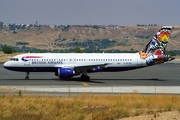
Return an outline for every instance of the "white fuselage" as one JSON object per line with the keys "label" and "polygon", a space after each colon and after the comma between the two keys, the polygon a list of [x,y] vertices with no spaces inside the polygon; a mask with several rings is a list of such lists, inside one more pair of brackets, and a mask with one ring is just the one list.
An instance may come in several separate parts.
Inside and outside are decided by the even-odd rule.
{"label": "white fuselage", "polygon": [[[85,69],[89,67],[91,65],[97,65],[96,69],[98,66],[98,64],[106,64],[103,71],[121,71],[125,70],[134,69],[147,66],[146,61],[140,58],[138,53],[27,53],[29,54],[24,54],[18,55],[14,57],[9,61],[4,64],[4,67],[7,69],[17,71],[42,72],[42,71],[47,72],[52,72],[56,71],[57,68],[76,68],[76,66],[84,66]],[[93,71],[93,68],[88,69]]]}

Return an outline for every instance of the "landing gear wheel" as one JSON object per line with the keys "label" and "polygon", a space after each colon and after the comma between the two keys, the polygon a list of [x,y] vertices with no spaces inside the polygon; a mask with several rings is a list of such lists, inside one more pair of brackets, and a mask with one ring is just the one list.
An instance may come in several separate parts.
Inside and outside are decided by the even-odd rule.
{"label": "landing gear wheel", "polygon": [[25,80],[29,80],[29,72],[26,72],[26,75]]}
{"label": "landing gear wheel", "polygon": [[85,78],[86,81],[89,81],[90,79],[89,75],[88,77],[87,75]]}
{"label": "landing gear wheel", "polygon": [[90,77],[82,74],[81,77],[82,80],[89,81],[90,79]]}

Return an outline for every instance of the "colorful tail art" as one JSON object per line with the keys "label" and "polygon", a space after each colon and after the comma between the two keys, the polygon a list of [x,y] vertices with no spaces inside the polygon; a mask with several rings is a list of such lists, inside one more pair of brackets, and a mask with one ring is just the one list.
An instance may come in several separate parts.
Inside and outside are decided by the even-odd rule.
{"label": "colorful tail art", "polygon": [[172,60],[175,58],[168,55],[165,55],[165,52],[169,38],[170,34],[170,32],[172,28],[171,26],[163,26],[159,32],[155,35],[156,36],[152,38],[150,42],[149,42],[144,50],[139,52],[140,56],[140,58],[145,60],[146,59],[148,65],[151,65],[161,63]]}

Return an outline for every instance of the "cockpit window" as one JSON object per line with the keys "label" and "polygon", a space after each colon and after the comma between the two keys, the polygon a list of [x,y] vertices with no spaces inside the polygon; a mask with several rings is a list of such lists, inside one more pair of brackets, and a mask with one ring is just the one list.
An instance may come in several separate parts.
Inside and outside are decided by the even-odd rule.
{"label": "cockpit window", "polygon": [[11,58],[10,61],[18,61],[20,59],[16,58]]}

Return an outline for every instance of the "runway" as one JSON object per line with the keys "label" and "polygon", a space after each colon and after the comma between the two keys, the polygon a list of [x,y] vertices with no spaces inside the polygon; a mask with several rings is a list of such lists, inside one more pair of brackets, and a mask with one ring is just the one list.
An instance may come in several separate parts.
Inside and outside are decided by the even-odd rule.
{"label": "runway", "polygon": [[11,89],[15,89],[40,91],[53,92],[68,93],[69,91],[77,93],[87,92],[102,93],[115,93],[119,92],[121,93],[132,92],[136,90],[141,93],[172,93],[179,94],[180,92],[180,64],[173,64],[170,63],[166,64],[162,64],[148,67],[135,70],[120,72],[110,72],[94,73],[88,74],[92,80],[88,81],[82,81],[79,76],[75,76],[74,78],[67,80],[61,80],[52,73],[41,73],[43,72],[30,73],[30,80],[24,80],[25,74],[26,73],[21,72],[9,71],[3,68],[3,66],[0,66],[0,86],[11,86],[10,90]]}
{"label": "runway", "polygon": [[98,85],[102,86],[104,85],[109,86],[116,85],[114,86],[123,85],[128,85],[149,86],[180,86],[180,64],[159,64],[161,65],[157,65],[139,69],[129,71],[119,72],[112,72],[92,73],[88,74],[92,80],[88,81],[82,81],[79,76],[75,76],[74,78],[67,80],[61,80],[56,76],[52,73],[46,72],[40,72],[30,73],[30,80],[25,80],[25,74],[24,72],[20,72],[10,71],[3,68],[3,66],[0,66],[0,85],[9,85],[59,85],[82,85],[84,82],[92,86]]}

